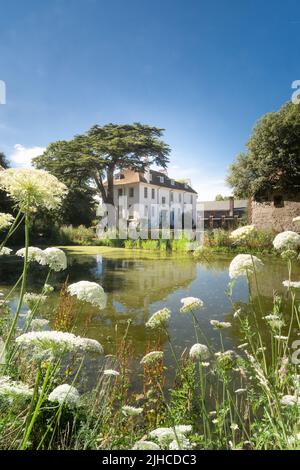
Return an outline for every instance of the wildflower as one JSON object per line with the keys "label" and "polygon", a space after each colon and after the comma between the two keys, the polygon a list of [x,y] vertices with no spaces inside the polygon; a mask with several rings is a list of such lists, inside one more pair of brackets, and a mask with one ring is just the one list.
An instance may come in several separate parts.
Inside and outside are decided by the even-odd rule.
{"label": "wildflower", "polygon": [[175,427],[175,431],[173,428],[169,427],[161,427],[154,430],[150,432],[150,437],[155,438],[161,443],[165,444],[166,443],[171,442],[174,440],[176,440],[181,437],[184,436],[192,431],[192,426],[188,425],[178,425],[176,426]]}
{"label": "wildflower", "polygon": [[51,402],[57,402],[60,404],[65,404],[69,406],[77,406],[79,401],[80,397],[78,390],[74,387],[67,384],[63,384],[58,386],[49,394],[48,399]]}
{"label": "wildflower", "polygon": [[300,398],[298,398],[292,395],[285,395],[281,398],[280,402],[282,405],[289,406],[294,406],[296,404],[300,405]]}
{"label": "wildflower", "polygon": [[285,260],[292,260],[296,259],[298,255],[297,251],[289,249],[285,250],[281,253],[281,258]]}
{"label": "wildflower", "polygon": [[104,370],[103,374],[107,376],[118,376],[121,374],[117,371],[112,369],[108,369]]}
{"label": "wildflower", "polygon": [[262,270],[264,265],[260,259],[255,256],[247,254],[240,254],[235,257],[231,262],[229,268],[229,275],[232,280],[241,276],[245,276],[253,274],[254,270],[258,272]]}
{"label": "wildflower", "polygon": [[235,362],[237,358],[237,356],[235,352],[231,350],[226,350],[228,351],[214,353],[217,359],[217,363],[220,367],[225,369],[233,367]]}
{"label": "wildflower", "polygon": [[29,388],[27,384],[20,382],[13,381],[10,377],[6,376],[0,376],[0,396],[5,397],[11,400],[16,399],[30,399],[33,394],[33,390]]}
{"label": "wildflower", "polygon": [[292,281],[286,280],[281,283],[285,286],[283,287],[292,288],[299,289],[300,287],[300,281]]}
{"label": "wildflower", "polygon": [[122,407],[122,411],[125,416],[129,416],[134,417],[132,416],[137,416],[143,413],[143,408],[140,408],[126,405]]}
{"label": "wildflower", "polygon": [[[28,256],[27,258],[29,262],[31,262],[35,261],[42,265],[46,265],[46,261],[44,253],[40,248],[30,246],[29,248],[28,246]],[[16,255],[25,258],[26,249],[24,248],[20,248],[16,253]]]}
{"label": "wildflower", "polygon": [[10,195],[10,196],[20,207],[32,210],[38,207],[42,207],[48,209],[55,209],[60,205],[63,197],[67,194],[67,187],[54,176],[43,170],[16,168],[18,169],[8,169],[0,172],[0,188]]}
{"label": "wildflower", "polygon": [[49,284],[45,283],[45,284],[43,288],[43,292],[44,294],[48,294],[54,291],[54,287]]}
{"label": "wildflower", "polygon": [[180,435],[169,444],[169,450],[188,450],[192,449],[192,445],[190,441],[184,436]]}
{"label": "wildflower", "polygon": [[295,232],[291,231],[285,231],[280,233],[274,238],[273,243],[274,248],[278,250],[293,249],[291,250],[295,249],[297,250],[300,246],[300,235]]}
{"label": "wildflower", "polygon": [[45,256],[45,264],[49,266],[51,270],[55,271],[56,272],[64,270],[67,268],[67,258],[65,254],[61,249],[53,247],[46,248],[43,252]]}
{"label": "wildflower", "polygon": [[239,430],[239,426],[235,423],[233,423],[230,425],[230,429],[233,431],[235,431]]}
{"label": "wildflower", "polygon": [[288,339],[288,337],[286,336],[278,335],[274,335],[274,338],[278,340],[279,341],[287,341]]}
{"label": "wildflower", "polygon": [[202,367],[206,368],[209,367],[210,363],[208,362],[202,362],[200,363]]}
{"label": "wildflower", "polygon": [[25,349],[32,348],[40,351],[50,350],[55,355],[80,350],[87,352],[93,352],[101,354],[103,353],[103,348],[98,341],[77,336],[73,334],[59,331],[52,330],[50,331],[41,331],[25,333],[16,338],[16,343]]}
{"label": "wildflower", "polygon": [[86,281],[79,281],[68,286],[68,291],[71,296],[76,296],[79,300],[90,303],[95,306],[96,306],[100,309],[104,309],[106,306],[107,297],[102,287],[98,284],[94,282]]}
{"label": "wildflower", "polygon": [[232,326],[230,322],[221,322],[217,320],[210,320],[210,324],[212,325],[214,329],[226,329]]}
{"label": "wildflower", "polygon": [[24,303],[32,310],[36,304],[42,304],[47,300],[47,296],[40,294],[32,293],[28,292],[30,293],[25,293],[23,299]]}
{"label": "wildflower", "polygon": [[155,443],[151,441],[141,440],[141,441],[136,442],[132,450],[160,450],[160,447]]}
{"label": "wildflower", "polygon": [[162,359],[163,357],[163,351],[153,351],[148,353],[141,359],[140,364],[144,364],[146,365],[151,364],[155,364],[157,361]]}
{"label": "wildflower", "polygon": [[202,300],[198,298],[194,297],[187,297],[181,299],[181,302],[183,305],[180,310],[181,313],[188,313],[194,310],[202,308],[203,306],[204,305]]}
{"label": "wildflower", "polygon": [[193,345],[190,350],[189,353],[190,358],[195,359],[205,360],[209,358],[210,357],[210,353],[208,348],[206,345],[198,343],[197,343]]}
{"label": "wildflower", "polygon": [[239,395],[247,392],[247,389],[243,388],[240,388],[235,390],[235,394]]}
{"label": "wildflower", "polygon": [[165,326],[170,316],[171,312],[168,308],[163,308],[152,315],[146,324],[146,327],[153,328],[151,329],[157,328],[163,326]]}
{"label": "wildflower", "polygon": [[232,239],[236,241],[241,241],[248,237],[247,236],[251,234],[256,230],[254,225],[248,225],[239,228],[231,232],[230,237]]}
{"label": "wildflower", "polygon": [[49,320],[43,319],[33,319],[30,324],[30,327],[31,331],[40,331],[49,326]]}
{"label": "wildflower", "polygon": [[10,255],[10,254],[12,251],[13,250],[7,247],[2,247],[0,250],[0,256],[6,256]]}
{"label": "wildflower", "polygon": [[14,217],[11,214],[7,213],[0,213],[0,230],[3,230],[11,226],[13,221],[14,221]]}

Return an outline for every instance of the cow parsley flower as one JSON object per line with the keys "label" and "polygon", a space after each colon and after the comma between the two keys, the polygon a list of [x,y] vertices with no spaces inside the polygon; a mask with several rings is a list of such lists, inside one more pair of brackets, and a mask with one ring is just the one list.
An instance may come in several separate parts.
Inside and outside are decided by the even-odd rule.
{"label": "cow parsley flower", "polygon": [[67,258],[65,254],[61,249],[53,247],[52,247],[45,249],[43,252],[45,256],[45,264],[49,266],[52,271],[58,272],[66,269],[67,267]]}
{"label": "cow parsley flower", "polygon": [[256,229],[254,225],[249,225],[241,227],[240,227],[230,233],[230,238],[236,241],[241,241],[245,239],[249,235],[253,233]]}
{"label": "cow parsley flower", "polygon": [[229,322],[221,322],[217,320],[210,320],[210,324],[212,325],[214,329],[218,330],[222,329],[226,329],[232,326],[233,325]]}
{"label": "cow parsley flower", "polygon": [[[35,261],[42,265],[46,265],[46,261],[44,253],[40,248],[30,246],[29,248],[28,246],[28,261],[31,262]],[[20,248],[16,253],[16,255],[25,258],[25,254],[26,250],[25,248]]]}
{"label": "cow parsley flower", "polygon": [[163,308],[152,315],[146,324],[146,327],[153,329],[165,326],[170,316],[171,312],[168,308]]}
{"label": "cow parsley flower", "polygon": [[117,371],[112,369],[108,369],[104,370],[103,374],[107,376],[118,376],[121,374]]}
{"label": "cow parsley flower", "polygon": [[143,413],[143,408],[135,407],[126,405],[122,407],[122,411],[125,416],[129,416],[134,417],[132,416],[137,416]]}
{"label": "cow parsley flower", "polygon": [[5,397],[11,400],[16,399],[30,399],[33,394],[33,390],[29,388],[29,387],[26,383],[13,381],[10,377],[6,376],[0,376],[0,396]]}
{"label": "cow parsley flower", "polygon": [[284,280],[286,281],[282,281],[284,282],[282,283],[284,287],[288,288],[292,288],[299,289],[300,287],[300,281],[294,281]]}
{"label": "cow parsley flower", "polygon": [[273,243],[274,248],[278,250],[287,250],[287,249],[291,250],[295,249],[297,250],[300,246],[300,236],[298,233],[291,231],[285,231],[280,233],[274,238]]}
{"label": "cow parsley flower", "polygon": [[79,300],[90,303],[95,306],[96,306],[100,309],[104,309],[106,306],[107,297],[102,287],[98,284],[94,282],[84,281],[79,281],[68,286],[68,291],[71,296],[76,296]]}
{"label": "cow parsley flower", "polygon": [[23,301],[32,311],[33,307],[37,304],[42,304],[47,300],[47,296],[41,294],[31,293],[25,293],[23,299]]}
{"label": "cow parsley flower", "polygon": [[169,450],[190,450],[192,449],[192,445],[190,441],[184,436],[180,435],[178,438],[173,440],[169,445]]}
{"label": "cow parsley flower", "polygon": [[13,250],[7,247],[2,247],[0,250],[0,256],[6,256],[10,255],[10,254],[12,251]]}
{"label": "cow parsley flower", "polygon": [[48,399],[51,402],[57,402],[60,404],[65,404],[71,407],[77,406],[79,404],[80,396],[78,390],[74,387],[67,384],[63,384],[58,386],[49,394]]}
{"label": "cow parsley flower", "polygon": [[33,319],[30,324],[30,330],[33,331],[39,331],[43,330],[49,326],[49,320],[45,319]]}
{"label": "cow parsley flower", "polygon": [[54,176],[43,170],[18,168],[16,169],[7,169],[0,172],[0,189],[4,190],[20,207],[29,209],[31,210],[40,207],[48,209],[56,209],[61,203],[62,199],[67,193],[67,187]]}
{"label": "cow parsley flower", "polygon": [[192,359],[198,359],[202,361],[204,361],[210,357],[210,353],[208,348],[206,345],[198,343],[196,343],[190,348],[189,355]]}
{"label": "cow parsley flower", "polygon": [[8,213],[0,213],[0,230],[4,230],[11,226],[15,218],[10,214]]}
{"label": "cow parsley flower", "polygon": [[84,338],[75,335],[71,333],[52,330],[50,331],[33,331],[23,334],[16,338],[16,343],[25,349],[33,348],[38,351],[50,350],[54,355],[66,353],[74,351],[93,352],[101,354],[103,353],[103,349],[101,345],[98,341],[92,339]]}
{"label": "cow parsley flower", "polygon": [[279,341],[286,341],[288,340],[288,336],[278,335],[274,335],[274,338],[278,340]]}
{"label": "cow parsley flower", "polygon": [[285,395],[281,398],[280,402],[282,405],[289,406],[294,406],[296,404],[300,405],[300,398],[298,398],[292,395]]}
{"label": "cow parsley flower", "polygon": [[181,299],[181,302],[183,305],[180,310],[181,313],[188,313],[197,309],[199,309],[203,307],[203,302],[201,299],[194,297],[187,297]]}
{"label": "cow parsley flower", "polygon": [[229,268],[229,275],[232,280],[241,276],[246,276],[250,274],[253,274],[254,270],[258,272],[262,270],[264,265],[260,259],[255,256],[247,254],[238,254],[231,262]]}
{"label": "cow parsley flower", "polygon": [[237,358],[237,354],[233,351],[231,350],[227,350],[227,351],[215,353],[215,354],[217,361],[218,366],[225,369],[232,368]]}
{"label": "cow parsley flower", "polygon": [[174,430],[173,428],[169,427],[161,427],[154,430],[150,432],[149,436],[158,440],[158,441],[164,445],[170,443],[174,440],[184,437],[192,431],[192,426],[188,425],[176,425]]}
{"label": "cow parsley flower", "polygon": [[151,441],[142,440],[137,442],[136,442],[132,450],[160,450],[160,447],[155,443]]}
{"label": "cow parsley flower", "polygon": [[140,364],[144,365],[155,364],[155,363],[163,358],[163,351],[152,351],[148,353],[141,359]]}

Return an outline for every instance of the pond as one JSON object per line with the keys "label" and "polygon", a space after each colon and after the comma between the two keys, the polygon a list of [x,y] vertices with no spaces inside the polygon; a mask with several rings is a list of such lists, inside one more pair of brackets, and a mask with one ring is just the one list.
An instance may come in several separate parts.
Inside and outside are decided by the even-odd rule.
{"label": "pond", "polygon": [[[202,330],[216,350],[220,350],[220,335],[210,326],[210,320],[214,319],[232,322],[232,327],[223,331],[224,348],[235,350],[242,340],[239,334],[239,320],[233,318],[233,312],[242,305],[245,310],[249,301],[248,285],[244,279],[236,280],[233,290],[234,306],[226,294],[229,279],[228,272],[231,257],[220,257],[208,262],[196,262],[190,255],[171,256],[97,247],[84,249],[70,246],[66,251],[68,258],[68,270],[54,275],[50,281],[55,288],[46,307],[41,307],[38,317],[46,317],[52,321],[62,283],[67,279],[69,283],[85,280],[94,281],[101,284],[108,296],[106,309],[100,311],[88,305],[81,306],[76,309],[74,332],[98,340],[104,347],[106,354],[115,354],[116,335],[120,338],[126,330],[129,320],[131,320],[128,337],[132,343],[132,353],[134,361],[138,362],[148,349],[158,345],[165,350],[165,361],[172,366],[172,357],[165,337],[147,329],[145,323],[151,314],[164,307],[168,307],[172,312],[168,328],[169,334],[179,356],[196,342],[193,324],[189,316],[179,313],[181,298],[189,296],[200,297],[204,303],[204,308],[197,313]],[[279,258],[264,258],[265,269],[258,279],[261,303],[265,315],[272,311],[273,293],[278,292],[286,298],[287,294],[281,282],[288,277],[286,264]],[[0,290],[5,294],[18,278],[22,269],[22,260],[14,257],[2,257],[0,267]],[[43,284],[47,270],[35,264],[30,266],[27,291],[38,292]],[[268,337],[268,328],[261,315],[259,324],[262,334]],[[255,304],[258,299],[256,286],[254,282],[250,286],[251,295]],[[293,274],[294,279],[299,279],[300,272],[298,267]],[[10,301],[13,307],[17,302],[17,292]],[[25,308],[20,319],[21,325],[26,315]],[[288,300],[285,306],[287,316],[289,312]],[[298,334],[295,327],[294,335]]]}

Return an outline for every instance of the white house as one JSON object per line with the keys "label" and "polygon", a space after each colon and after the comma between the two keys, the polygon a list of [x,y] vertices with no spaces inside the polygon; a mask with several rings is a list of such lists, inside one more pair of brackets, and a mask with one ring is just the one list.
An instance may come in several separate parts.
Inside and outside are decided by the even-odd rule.
{"label": "white house", "polygon": [[170,227],[182,228],[183,217],[191,217],[194,226],[196,219],[196,212],[197,192],[190,185],[188,181],[179,181],[169,178],[165,170],[155,171],[150,169],[144,172],[136,172],[132,170],[126,169],[115,175],[114,180],[114,203],[120,213],[121,216],[129,221],[137,221],[146,220],[149,227],[159,228],[162,224],[169,223]]}

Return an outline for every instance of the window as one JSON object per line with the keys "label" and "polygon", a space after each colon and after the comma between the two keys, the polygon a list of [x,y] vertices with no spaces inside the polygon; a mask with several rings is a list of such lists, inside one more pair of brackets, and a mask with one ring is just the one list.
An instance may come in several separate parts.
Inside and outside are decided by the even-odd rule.
{"label": "window", "polygon": [[121,197],[122,195],[122,189],[118,189],[118,196]]}
{"label": "window", "polygon": [[191,194],[190,198],[190,202],[192,205],[193,201],[193,196]]}
{"label": "window", "polygon": [[170,194],[170,202],[173,202],[174,200],[174,194],[172,191]]}
{"label": "window", "polygon": [[129,188],[129,197],[134,197],[134,188],[130,187],[132,188]]}
{"label": "window", "polygon": [[172,178],[171,180],[171,185],[173,185],[174,187],[175,182]]}
{"label": "window", "polygon": [[144,189],[144,198],[147,198],[148,196],[148,189],[146,186]]}
{"label": "window", "polygon": [[162,197],[162,204],[165,204],[166,202],[166,197]]}
{"label": "window", "polygon": [[153,204],[151,207],[151,211],[153,218],[155,214],[155,208]]}
{"label": "window", "polygon": [[273,200],[274,202],[274,206],[278,208],[283,207],[284,207],[284,203],[283,196],[279,195],[275,196],[274,196]]}
{"label": "window", "polygon": [[144,206],[144,216],[147,217],[148,215],[148,206],[146,206],[148,205]]}
{"label": "window", "polygon": [[160,183],[164,183],[164,177],[162,176],[160,176]]}
{"label": "window", "polygon": [[183,195],[179,194],[179,203],[183,202],[182,201],[182,196]]}
{"label": "window", "polygon": [[156,189],[152,188],[152,199],[155,199],[155,190]]}

